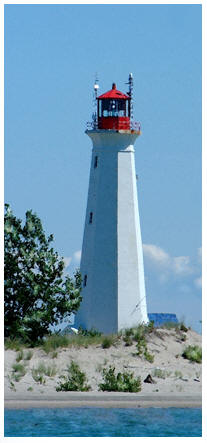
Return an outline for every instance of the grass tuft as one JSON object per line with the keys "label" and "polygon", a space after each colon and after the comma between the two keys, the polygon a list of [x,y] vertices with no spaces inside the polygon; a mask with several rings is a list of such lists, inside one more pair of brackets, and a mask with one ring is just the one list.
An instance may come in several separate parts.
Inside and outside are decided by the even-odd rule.
{"label": "grass tuft", "polygon": [[182,379],[183,377],[183,375],[181,371],[177,370],[174,372],[174,374],[175,378]]}
{"label": "grass tuft", "polygon": [[28,360],[26,361],[31,360],[32,356],[33,356],[33,352],[30,350],[29,350],[24,357],[24,360]]}
{"label": "grass tuft", "polygon": [[46,338],[42,346],[43,350],[48,354],[50,352],[55,350],[60,347],[67,347],[69,343],[69,338],[67,335],[63,335],[53,334],[51,335],[46,337]]}
{"label": "grass tuft", "polygon": [[20,351],[23,345],[24,345],[23,342],[17,339],[13,339],[7,338],[5,340],[5,348],[6,350],[9,349],[17,351]]}
{"label": "grass tuft", "polygon": [[85,335],[81,333],[76,335],[65,335],[63,336],[56,334],[46,337],[46,338],[42,346],[43,350],[48,354],[48,353],[53,351],[53,356],[55,351],[59,348],[64,347],[70,348],[68,347],[85,347],[87,348],[88,346],[102,344],[106,336],[99,335],[101,334],[99,333],[93,332],[93,329],[92,332]]}
{"label": "grass tuft", "polygon": [[57,374],[57,369],[54,365],[52,366],[45,366],[45,364],[44,363],[40,363],[38,367],[32,369],[32,376],[35,381],[41,383],[39,384],[44,384],[46,381],[44,377],[45,375],[48,377],[52,377]]}
{"label": "grass tuft", "polygon": [[116,340],[116,336],[114,335],[106,335],[108,336],[104,336],[102,340],[102,348],[104,349],[109,348],[113,345],[114,345]]}
{"label": "grass tuft", "polygon": [[12,373],[12,377],[16,382],[20,381],[20,380],[26,373],[26,369],[24,365],[20,363],[16,363],[12,365],[13,372]]}
{"label": "grass tuft", "polygon": [[21,362],[19,361],[23,360],[23,350],[21,349],[18,353],[16,358],[16,362]]}
{"label": "grass tuft", "polygon": [[157,368],[155,370],[154,368],[153,375],[155,377],[165,379],[165,378],[170,376],[171,374],[171,372],[169,371],[164,370]]}

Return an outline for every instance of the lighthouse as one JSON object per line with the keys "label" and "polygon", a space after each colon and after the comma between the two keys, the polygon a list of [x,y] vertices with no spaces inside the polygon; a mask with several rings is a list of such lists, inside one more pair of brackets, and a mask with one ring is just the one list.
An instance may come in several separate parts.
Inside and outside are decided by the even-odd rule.
{"label": "lighthouse", "polygon": [[119,91],[113,82],[111,90],[101,95],[97,96],[98,87],[97,82],[94,86],[96,103],[96,111],[93,115],[93,121],[86,131],[92,142],[92,154],[87,204],[80,269],[82,278],[82,295],[83,299],[74,324],[87,330],[94,328],[106,334],[115,333],[123,329],[135,326],[148,322],[145,287],[143,254],[138,206],[135,164],[135,153],[134,144],[140,133],[140,124],[132,121],[132,108],[133,76],[129,74],[129,90],[126,94]]}

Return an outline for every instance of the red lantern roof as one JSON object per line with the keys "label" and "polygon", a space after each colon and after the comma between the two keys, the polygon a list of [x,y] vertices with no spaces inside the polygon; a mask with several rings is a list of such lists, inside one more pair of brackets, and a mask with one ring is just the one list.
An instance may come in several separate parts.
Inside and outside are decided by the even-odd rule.
{"label": "red lantern roof", "polygon": [[112,85],[112,89],[109,91],[103,94],[98,97],[98,101],[100,99],[122,99],[126,100],[131,98],[128,95],[124,94],[118,90],[116,89],[116,85],[114,82]]}

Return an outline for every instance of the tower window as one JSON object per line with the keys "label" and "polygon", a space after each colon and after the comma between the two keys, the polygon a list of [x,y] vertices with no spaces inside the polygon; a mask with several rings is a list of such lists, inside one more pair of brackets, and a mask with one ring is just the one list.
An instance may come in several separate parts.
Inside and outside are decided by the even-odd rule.
{"label": "tower window", "polygon": [[83,284],[84,288],[86,286],[87,282],[87,275],[84,275]]}
{"label": "tower window", "polygon": [[93,212],[90,212],[89,219],[89,224],[92,224],[93,216]]}
{"label": "tower window", "polygon": [[95,156],[94,161],[94,168],[97,168],[98,164],[98,156]]}

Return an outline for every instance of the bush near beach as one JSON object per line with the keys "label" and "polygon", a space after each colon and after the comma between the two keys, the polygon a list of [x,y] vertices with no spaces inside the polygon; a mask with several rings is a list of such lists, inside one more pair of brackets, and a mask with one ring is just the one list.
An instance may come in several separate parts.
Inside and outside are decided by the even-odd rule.
{"label": "bush near beach", "polygon": [[73,361],[72,361],[70,365],[67,370],[68,372],[67,376],[64,375],[60,377],[63,381],[59,383],[60,384],[56,387],[56,391],[88,391],[90,390],[90,386],[86,384],[86,377],[85,373],[81,371],[78,364]]}
{"label": "bush near beach", "polygon": [[185,359],[187,359],[191,361],[196,361],[194,362],[201,363],[202,361],[202,351],[201,347],[197,346],[188,346],[184,351],[182,355]]}
{"label": "bush near beach", "polygon": [[102,374],[104,381],[104,382],[99,384],[99,389],[103,391],[107,391],[128,392],[137,392],[141,391],[141,379],[140,377],[134,378],[134,374],[129,372],[124,371],[123,373],[119,372],[116,376],[115,371],[115,367],[110,366],[109,369],[104,368]]}

